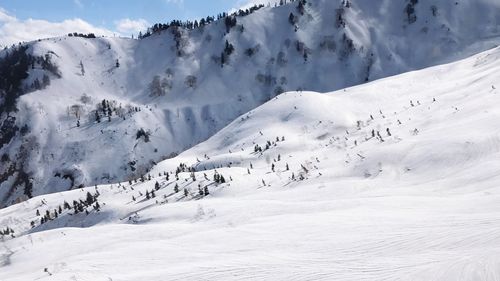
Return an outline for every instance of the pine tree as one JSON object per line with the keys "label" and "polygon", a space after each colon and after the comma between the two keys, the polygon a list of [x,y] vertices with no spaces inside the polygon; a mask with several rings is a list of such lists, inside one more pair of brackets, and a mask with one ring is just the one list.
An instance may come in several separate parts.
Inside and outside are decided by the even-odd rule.
{"label": "pine tree", "polygon": [[85,75],[85,71],[84,66],[82,61],[80,61],[80,63],[81,75],[84,76]]}
{"label": "pine tree", "polygon": [[86,197],[86,202],[88,206],[92,205],[93,201],[94,203],[94,198],[90,192],[87,192]]}
{"label": "pine tree", "polygon": [[204,196],[208,196],[209,194],[209,190],[207,186],[205,186],[204,189]]}
{"label": "pine tree", "polygon": [[288,19],[290,24],[293,26],[295,25],[295,15],[292,13],[291,12]]}
{"label": "pine tree", "polygon": [[96,109],[95,116],[96,122],[99,123],[101,122],[101,118],[97,110]]}
{"label": "pine tree", "polygon": [[79,212],[83,212],[85,208],[84,207],[83,203],[80,203],[78,204]]}
{"label": "pine tree", "polygon": [[156,180],[155,186],[155,190],[159,190],[160,188],[160,186],[158,182]]}
{"label": "pine tree", "polygon": [[229,42],[227,39],[225,43],[224,53],[228,56],[230,56],[234,51],[234,46],[230,43]]}
{"label": "pine tree", "polygon": [[174,192],[177,193],[179,192],[179,187],[177,183],[176,183],[174,187]]}
{"label": "pine tree", "polygon": [[299,0],[299,3],[297,8],[298,12],[302,15],[304,15],[305,9],[305,0]]}

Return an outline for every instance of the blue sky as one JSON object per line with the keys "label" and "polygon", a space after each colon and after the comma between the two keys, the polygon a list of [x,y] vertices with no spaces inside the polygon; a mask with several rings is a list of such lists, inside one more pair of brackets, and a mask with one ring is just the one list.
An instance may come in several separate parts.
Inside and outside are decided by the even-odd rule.
{"label": "blue sky", "polygon": [[52,0],[47,1],[33,0],[1,0],[0,6],[20,19],[26,19],[31,18],[48,20],[49,21],[62,21],[69,18],[80,18],[94,25],[105,27],[111,29],[114,27],[114,22],[123,18],[136,19],[144,19],[151,23],[158,22],[164,22],[173,19],[191,19],[214,14],[231,9],[239,5],[244,5],[246,1],[230,0],[147,0]]}
{"label": "blue sky", "polygon": [[94,32],[100,35],[109,35],[118,34],[126,36],[134,34],[148,26],[157,22],[167,22],[173,19],[196,19],[210,15],[215,15],[221,12],[260,3],[269,3],[277,0],[49,0],[45,1],[39,0],[0,0],[0,47],[22,41],[26,41],[66,34],[72,30],[79,32]]}

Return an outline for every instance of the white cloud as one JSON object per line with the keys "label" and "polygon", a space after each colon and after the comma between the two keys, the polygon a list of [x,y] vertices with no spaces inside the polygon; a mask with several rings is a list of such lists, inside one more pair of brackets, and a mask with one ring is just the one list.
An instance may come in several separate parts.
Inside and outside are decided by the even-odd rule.
{"label": "white cloud", "polygon": [[16,18],[8,14],[7,11],[0,7],[0,23],[8,22],[11,21],[15,21],[16,19]]}
{"label": "white cloud", "polygon": [[99,36],[101,35],[112,36],[113,32],[107,29],[96,27],[85,21],[77,18],[65,20],[61,22],[51,22],[44,20],[29,19],[25,20],[20,20],[10,14],[5,9],[0,8],[0,46],[7,46],[21,42],[36,40],[36,39],[53,37],[65,35],[72,32],[85,33],[94,33]]}
{"label": "white cloud", "polygon": [[82,8],[84,7],[82,0],[73,0],[74,3],[77,7]]}
{"label": "white cloud", "polygon": [[142,19],[132,20],[127,18],[116,21],[115,22],[116,30],[119,32],[124,34],[137,33],[140,31],[142,31],[146,30],[149,25],[149,24],[146,20]]}
{"label": "white cloud", "polygon": [[175,4],[180,6],[184,4],[184,0],[167,0],[165,1],[169,4]]}

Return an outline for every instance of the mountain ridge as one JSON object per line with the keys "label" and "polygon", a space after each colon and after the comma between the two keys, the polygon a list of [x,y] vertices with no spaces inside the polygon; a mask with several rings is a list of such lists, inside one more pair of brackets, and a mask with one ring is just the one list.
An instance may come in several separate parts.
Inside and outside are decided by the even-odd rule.
{"label": "mountain ridge", "polygon": [[[138,41],[129,39],[64,37],[42,40],[28,44],[30,53],[37,57],[49,57],[59,68],[62,78],[58,79],[52,74],[38,71],[38,63],[22,84],[28,88],[45,74],[51,77],[50,86],[18,97],[18,112],[1,112],[1,123],[10,126],[15,132],[14,136],[0,147],[0,154],[5,155],[0,174],[0,200],[2,207],[26,199],[26,194],[37,195],[108,182],[114,182],[137,178],[159,161],[177,154],[207,139],[239,116],[286,91],[303,90],[326,92],[464,57],[495,46],[499,41],[498,3],[485,0],[438,3],[431,1],[380,2],[366,1],[318,1],[307,1],[302,16],[295,1],[276,8],[264,8],[244,17],[236,17],[236,24],[228,29],[223,19],[199,29],[189,30],[173,27]],[[23,135],[20,128],[26,128]]]}

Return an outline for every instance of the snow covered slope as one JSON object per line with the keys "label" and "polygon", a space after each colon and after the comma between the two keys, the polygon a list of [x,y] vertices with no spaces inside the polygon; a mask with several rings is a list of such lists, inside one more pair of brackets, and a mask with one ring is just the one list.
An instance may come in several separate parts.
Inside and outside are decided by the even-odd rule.
{"label": "snow covered slope", "polygon": [[[117,38],[98,38],[62,37],[29,43],[27,52],[38,57],[49,57],[59,68],[61,79],[49,72],[50,86],[21,96],[17,103],[18,112],[0,112],[2,135],[0,139],[0,207],[24,200],[30,196],[72,189],[83,186],[121,181],[136,178],[160,161],[173,156],[207,139],[237,117],[286,91],[302,90],[325,92],[461,58],[496,46],[500,34],[499,3],[491,0],[429,1],[372,1],[310,0],[301,15],[297,1],[275,8],[264,8],[246,17],[237,17],[237,25],[228,29],[222,20],[195,30],[172,28],[141,40]],[[27,90],[38,89],[36,79],[42,80],[42,73],[37,63],[28,69],[29,77],[22,82]],[[98,124],[96,114],[102,119]]]}
{"label": "snow covered slope", "polygon": [[[500,155],[499,98],[500,47],[458,62],[417,71],[326,94],[310,92],[292,92],[284,94],[241,116],[208,140],[171,159],[158,163],[142,180],[87,188],[37,197],[22,203],[0,210],[0,224],[9,230],[0,248],[0,280],[351,280],[498,280],[500,276],[500,181],[498,160]],[[71,207],[58,209],[66,201]],[[46,222],[39,224],[47,210]]]}

